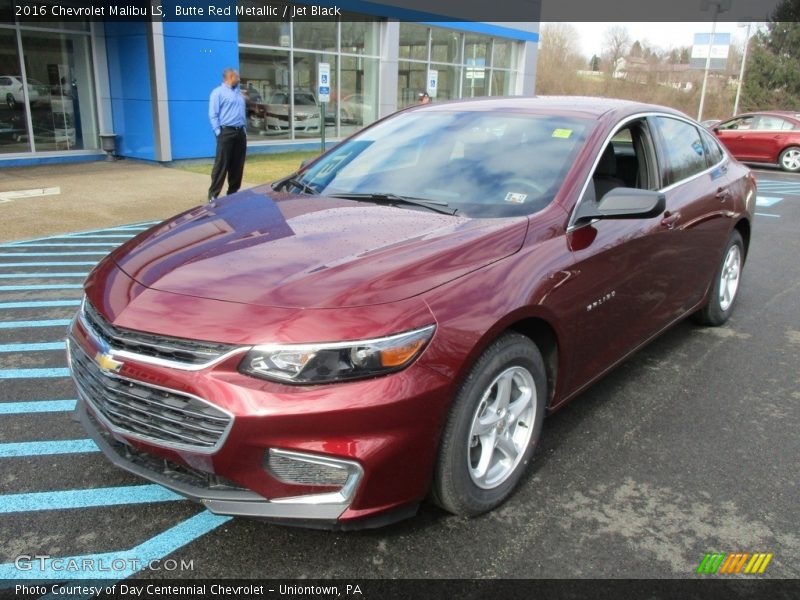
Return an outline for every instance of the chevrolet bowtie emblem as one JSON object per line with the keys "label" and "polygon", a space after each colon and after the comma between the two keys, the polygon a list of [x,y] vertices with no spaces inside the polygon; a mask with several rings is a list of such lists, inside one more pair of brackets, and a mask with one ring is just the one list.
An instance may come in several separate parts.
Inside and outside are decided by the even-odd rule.
{"label": "chevrolet bowtie emblem", "polygon": [[102,370],[112,372],[117,372],[121,370],[123,363],[114,359],[111,354],[104,352],[98,352],[94,358],[95,362],[99,365]]}

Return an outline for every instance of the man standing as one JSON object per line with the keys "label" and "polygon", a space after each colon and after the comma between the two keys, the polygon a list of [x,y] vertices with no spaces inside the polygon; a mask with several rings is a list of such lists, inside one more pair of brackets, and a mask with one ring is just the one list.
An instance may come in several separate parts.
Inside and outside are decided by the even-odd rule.
{"label": "man standing", "polygon": [[209,117],[212,128],[216,136],[216,156],[211,175],[211,184],[208,194],[208,200],[212,201],[220,194],[227,174],[228,184],[227,194],[232,194],[240,189],[246,153],[246,131],[245,102],[240,92],[239,83],[239,74],[235,69],[228,67],[223,70],[223,82],[211,92],[209,100]]}

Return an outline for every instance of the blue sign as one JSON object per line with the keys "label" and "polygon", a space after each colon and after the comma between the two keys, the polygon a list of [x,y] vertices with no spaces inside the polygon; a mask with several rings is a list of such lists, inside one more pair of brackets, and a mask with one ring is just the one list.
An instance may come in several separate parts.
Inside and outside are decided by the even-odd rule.
{"label": "blue sign", "polygon": [[327,86],[320,86],[319,91],[320,95],[322,95],[326,96],[330,94],[330,88]]}

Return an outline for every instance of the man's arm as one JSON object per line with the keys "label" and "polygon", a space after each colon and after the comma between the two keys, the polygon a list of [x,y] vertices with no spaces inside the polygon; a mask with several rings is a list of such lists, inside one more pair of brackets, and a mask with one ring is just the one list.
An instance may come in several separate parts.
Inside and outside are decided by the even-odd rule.
{"label": "man's arm", "polygon": [[209,100],[209,117],[210,123],[215,135],[219,135],[220,131],[220,120],[219,116],[220,110],[220,96],[219,91],[216,87],[211,93]]}

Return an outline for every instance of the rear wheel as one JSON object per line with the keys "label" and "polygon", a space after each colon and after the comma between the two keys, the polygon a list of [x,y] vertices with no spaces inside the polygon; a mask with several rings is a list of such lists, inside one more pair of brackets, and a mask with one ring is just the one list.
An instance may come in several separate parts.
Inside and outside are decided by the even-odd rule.
{"label": "rear wheel", "polygon": [[546,379],[543,359],[537,347],[529,338],[517,333],[507,333],[493,343],[480,357],[460,387],[454,402],[444,431],[434,477],[432,494],[435,502],[450,513],[466,516],[474,516],[493,509],[509,497],[522,476],[538,441],[544,417],[546,397]]}
{"label": "rear wheel", "polygon": [[779,158],[779,164],[784,171],[791,172],[796,172],[800,171],[800,147],[789,147],[782,152]]}
{"label": "rear wheel", "polygon": [[724,324],[730,317],[738,294],[744,257],[744,247],[741,235],[738,231],[734,230],[730,237],[720,265],[716,273],[713,287],[706,305],[695,314],[695,320],[705,325],[716,326]]}

